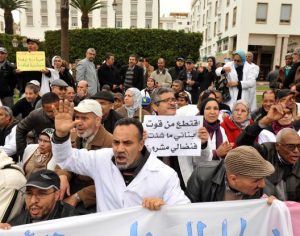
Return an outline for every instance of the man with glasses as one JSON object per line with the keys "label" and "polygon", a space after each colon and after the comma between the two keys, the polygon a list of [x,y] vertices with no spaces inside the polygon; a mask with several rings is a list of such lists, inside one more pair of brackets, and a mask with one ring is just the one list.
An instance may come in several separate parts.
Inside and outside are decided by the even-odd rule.
{"label": "man with glasses", "polygon": [[264,158],[273,164],[275,168],[275,172],[270,176],[266,178],[266,187],[264,188],[264,192],[269,195],[273,195],[281,200],[300,201],[300,164],[299,160],[300,156],[300,138],[295,129],[289,128],[284,128],[279,131],[276,136],[276,142],[269,142],[258,145],[255,141],[260,132],[269,125],[283,117],[287,111],[287,109],[284,103],[279,103],[272,106],[266,115],[256,123],[247,127],[237,140],[237,145],[245,145],[254,146]]}
{"label": "man with glasses", "polygon": [[[208,160],[209,158],[210,148],[207,144],[208,138],[208,134],[207,130],[203,127],[198,129],[198,134],[201,140],[201,146],[202,150],[201,152],[201,156],[193,157],[182,157],[178,158],[177,156],[165,157],[160,157],[160,159],[174,169],[177,173],[180,180],[181,189],[185,190],[186,183],[191,174],[193,169],[193,165],[199,160]],[[176,113],[176,100],[174,91],[170,88],[158,88],[152,93],[151,98],[153,111],[158,115],[165,116],[174,116]]]}
{"label": "man with glasses", "polygon": [[0,229],[9,229],[13,226],[34,223],[49,220],[62,218],[77,215],[75,208],[63,202],[59,201],[60,191],[60,180],[56,173],[50,170],[41,170],[36,172],[29,177],[24,187],[20,189],[25,199],[25,204],[26,208],[17,216],[7,223],[0,223]]}

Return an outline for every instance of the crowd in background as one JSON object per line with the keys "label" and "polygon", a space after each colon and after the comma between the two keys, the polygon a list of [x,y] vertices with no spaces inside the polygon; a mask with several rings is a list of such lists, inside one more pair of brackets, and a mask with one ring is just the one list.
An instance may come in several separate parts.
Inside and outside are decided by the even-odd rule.
{"label": "crowd in background", "polygon": [[[198,131],[202,149],[201,156],[191,157],[157,157],[159,161],[172,168],[178,174],[171,180],[179,183],[177,200],[172,199],[172,204],[194,202],[244,199],[261,197],[263,192],[268,195],[272,195],[281,200],[300,201],[300,195],[300,140],[298,132],[300,127],[300,112],[299,105],[300,81],[298,77],[300,66],[300,49],[286,55],[286,66],[278,67],[267,76],[270,88],[263,92],[261,105],[257,108],[256,93],[256,82],[259,76],[259,67],[253,63],[253,53],[237,50],[233,53],[232,60],[226,63],[218,63],[214,57],[208,57],[206,63],[198,64],[190,58],[178,56],[173,66],[167,67],[167,62],[163,57],[157,58],[157,65],[150,65],[149,60],[132,54],[128,58],[128,64],[118,67],[114,64],[115,56],[107,52],[101,65],[95,66],[96,49],[88,48],[85,57],[70,66],[59,56],[52,56],[51,64],[46,58],[46,68],[40,71],[20,71],[7,60],[8,51],[0,46],[0,155],[0,168],[5,169],[12,167],[19,175],[11,173],[9,179],[18,180],[9,194],[0,196],[9,205],[9,196],[15,195],[13,207],[9,208],[11,214],[0,212],[1,222],[9,222],[24,205],[18,190],[27,182],[27,186],[43,188],[39,185],[31,184],[37,179],[42,182],[35,174],[45,170],[54,171],[45,174],[60,177],[51,185],[55,191],[34,194],[43,199],[60,189],[59,194],[55,195],[55,201],[61,201],[75,208],[78,214],[86,214],[105,210],[122,208],[112,198],[111,202],[104,197],[106,186],[98,181],[93,174],[87,176],[83,174],[91,172],[79,168],[77,173],[75,164],[65,169],[56,162],[65,164],[61,156],[54,156],[62,151],[52,147],[67,141],[63,135],[58,136],[57,130],[64,134],[63,129],[57,127],[57,118],[70,103],[74,103],[74,128],[69,130],[72,148],[94,150],[111,148],[115,151],[118,139],[122,130],[115,131],[115,126],[134,125],[146,139],[148,135],[140,131],[139,124],[142,123],[145,115],[158,115],[203,116],[203,126]],[[143,158],[134,166],[119,167],[117,157],[110,157],[108,162],[117,166],[121,173],[125,185],[129,186],[150,160],[149,153],[141,148],[136,152]],[[37,51],[39,46],[37,40],[27,39],[28,51]],[[18,224],[35,222],[31,220],[20,219]],[[17,88],[20,93],[19,99],[13,99]],[[25,202],[28,196],[32,198],[33,192],[25,192]],[[66,122],[71,123],[70,117],[66,116]],[[127,123],[121,120],[128,117]],[[205,161],[209,163],[204,164],[198,161]],[[247,149],[243,146],[254,146]],[[169,201],[163,198],[165,204]],[[69,150],[67,145],[65,152]]]}

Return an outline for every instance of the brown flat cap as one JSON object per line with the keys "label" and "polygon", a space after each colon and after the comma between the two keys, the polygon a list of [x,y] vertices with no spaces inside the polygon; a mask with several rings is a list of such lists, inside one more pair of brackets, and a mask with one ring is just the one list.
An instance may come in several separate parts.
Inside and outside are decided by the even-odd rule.
{"label": "brown flat cap", "polygon": [[225,159],[225,167],[227,172],[237,175],[240,175],[257,179],[263,178],[272,174],[275,170],[272,164],[264,159],[256,149],[250,146],[240,146],[228,152]]}

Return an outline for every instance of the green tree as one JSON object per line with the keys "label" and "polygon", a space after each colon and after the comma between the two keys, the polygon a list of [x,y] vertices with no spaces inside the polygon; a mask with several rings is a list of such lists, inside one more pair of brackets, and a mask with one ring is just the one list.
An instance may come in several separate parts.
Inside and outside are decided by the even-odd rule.
{"label": "green tree", "polygon": [[25,0],[0,0],[0,8],[4,10],[5,31],[5,33],[9,34],[13,34],[13,20],[12,11],[15,10],[22,8],[25,8],[26,6],[27,1]]}
{"label": "green tree", "polygon": [[70,0],[70,5],[75,8],[80,10],[82,14],[81,19],[82,24],[82,28],[88,28],[89,23],[89,19],[88,14],[94,10],[103,7],[103,6],[100,1],[96,0]]}

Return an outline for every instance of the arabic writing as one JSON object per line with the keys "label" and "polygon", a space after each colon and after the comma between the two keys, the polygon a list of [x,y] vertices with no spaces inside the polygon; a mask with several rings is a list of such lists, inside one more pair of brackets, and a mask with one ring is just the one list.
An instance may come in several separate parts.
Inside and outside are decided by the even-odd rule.
{"label": "arabic writing", "polygon": [[154,152],[159,156],[178,156],[182,155],[189,156],[199,156],[201,153],[201,142],[197,134],[199,129],[202,125],[204,119],[200,116],[183,116],[145,116],[144,121],[144,126],[147,131],[148,137],[146,141],[146,145],[148,149]]}

